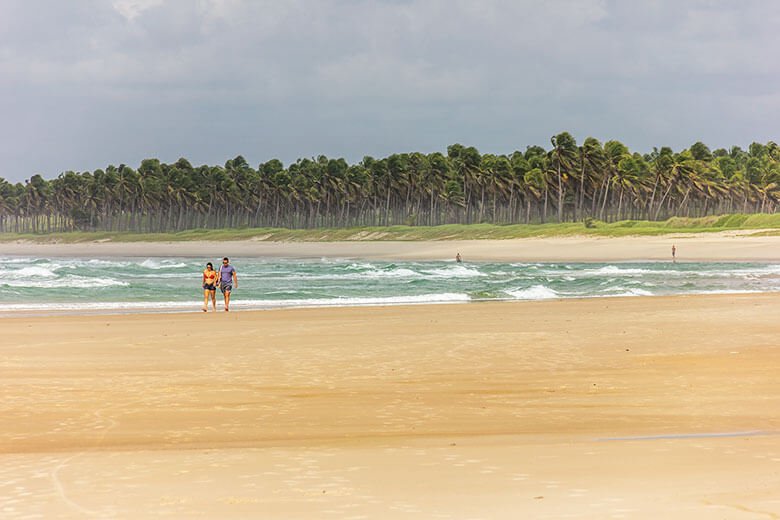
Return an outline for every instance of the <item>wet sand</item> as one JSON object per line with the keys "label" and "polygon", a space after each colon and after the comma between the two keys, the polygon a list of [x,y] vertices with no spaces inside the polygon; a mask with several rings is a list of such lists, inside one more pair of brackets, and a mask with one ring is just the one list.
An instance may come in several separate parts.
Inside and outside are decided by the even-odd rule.
{"label": "wet sand", "polygon": [[229,241],[221,242],[96,242],[69,244],[54,244],[23,242],[0,242],[0,254],[13,255],[98,257],[122,256],[127,257],[180,256],[211,258],[228,257],[351,258],[392,260],[433,260],[452,259],[458,251],[466,261],[579,261],[583,262],[665,260],[671,259],[671,246],[675,244],[679,261],[780,261],[780,236],[750,236],[754,231],[727,231],[729,232],[610,238],[584,237],[563,237],[498,240],[398,241],[302,242]]}
{"label": "wet sand", "polygon": [[304,309],[232,313],[4,318],[0,350],[0,515],[4,518],[158,517],[197,518],[780,518],[780,327],[777,317],[780,294],[605,299],[368,308]]}

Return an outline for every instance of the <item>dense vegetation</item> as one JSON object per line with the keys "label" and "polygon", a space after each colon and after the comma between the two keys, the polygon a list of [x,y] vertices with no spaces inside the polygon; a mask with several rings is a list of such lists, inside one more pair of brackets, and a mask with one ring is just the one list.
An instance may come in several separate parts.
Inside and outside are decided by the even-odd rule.
{"label": "dense vegetation", "polygon": [[367,157],[357,164],[349,164],[343,159],[301,159],[287,167],[275,158],[253,169],[241,155],[221,166],[192,166],[185,158],[168,165],[154,159],[145,159],[137,170],[122,164],[90,172],[66,172],[49,181],[36,174],[25,183],[11,184],[0,177],[0,232],[29,233],[82,230],[152,232],[249,227],[298,228],[489,223],[499,224],[589,221],[595,219],[608,222],[626,219],[663,220],[673,217],[697,217],[727,213],[775,213],[780,199],[780,147],[773,142],[751,144],[747,151],[737,147],[712,151],[701,142],[679,153],[665,147],[648,154],[631,153],[623,143],[587,138],[580,146],[568,132],[552,137],[550,150],[534,145],[508,155],[481,154],[473,147],[450,145],[446,153],[404,153],[378,159]]}
{"label": "dense vegetation", "polygon": [[21,240],[45,243],[74,243],[99,241],[124,242],[171,242],[197,240],[218,241],[233,241],[240,240],[293,242],[364,241],[398,241],[508,239],[539,237],[583,236],[611,237],[632,236],[652,236],[656,235],[736,231],[754,236],[780,236],[780,213],[770,214],[735,214],[694,218],[674,217],[664,221],[648,221],[626,220],[607,223],[599,221],[535,224],[452,224],[433,226],[416,225],[372,226],[341,228],[292,229],[286,228],[239,228],[204,230],[196,229],[173,232],[137,233],[126,231],[70,231],[41,234],[23,233],[0,233],[0,242]]}

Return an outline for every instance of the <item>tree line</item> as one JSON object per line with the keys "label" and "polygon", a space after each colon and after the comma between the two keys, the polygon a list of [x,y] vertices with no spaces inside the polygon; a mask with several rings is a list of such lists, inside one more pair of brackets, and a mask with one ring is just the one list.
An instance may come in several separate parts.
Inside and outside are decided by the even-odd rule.
{"label": "tree line", "polygon": [[507,155],[481,154],[476,148],[453,144],[443,153],[401,153],[382,158],[365,157],[357,164],[324,156],[300,159],[287,166],[275,158],[253,168],[241,155],[220,166],[194,166],[184,158],[170,164],[146,158],[137,169],[123,164],[89,172],[66,171],[50,181],[36,174],[24,183],[11,183],[0,177],[0,232],[44,232],[80,230],[166,232],[203,228],[274,227],[299,228],[405,225],[436,225],[452,223],[532,223],[636,219],[659,220],[675,216],[697,217],[725,213],[775,213],[780,199],[780,149],[775,142],[712,150],[700,141],[677,153],[667,146],[642,155],[615,140],[603,142],[589,136],[580,145],[567,131],[552,137],[549,149],[536,145]]}

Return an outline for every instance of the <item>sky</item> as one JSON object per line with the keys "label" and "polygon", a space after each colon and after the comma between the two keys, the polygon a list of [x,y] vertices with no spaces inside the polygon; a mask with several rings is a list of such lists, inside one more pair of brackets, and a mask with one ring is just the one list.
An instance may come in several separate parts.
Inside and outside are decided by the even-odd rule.
{"label": "sky", "polygon": [[183,156],[195,164],[220,164],[240,154],[254,166],[276,157],[287,164],[301,157],[344,157],[350,162],[402,152],[442,152],[453,142],[477,147],[482,153],[510,153],[536,144],[549,147],[551,135],[568,130],[581,143],[588,135],[604,140],[617,139],[642,154],[662,145],[681,150],[700,140],[714,148],[777,140],[780,120],[780,2],[753,0],[73,0],[0,0],[0,177],[21,182],[36,173],[52,179],[66,170],[85,171],[123,163],[137,168],[143,158],[155,157],[170,163]]}

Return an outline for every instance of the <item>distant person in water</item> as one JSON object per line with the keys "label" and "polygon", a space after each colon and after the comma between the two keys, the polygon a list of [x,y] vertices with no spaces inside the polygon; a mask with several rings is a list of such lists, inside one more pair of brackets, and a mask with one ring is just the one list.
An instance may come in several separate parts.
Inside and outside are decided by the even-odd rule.
{"label": "distant person in water", "polygon": [[671,250],[673,263],[676,263],[676,246],[674,245],[672,245],[672,249]]}
{"label": "distant person in water", "polygon": [[225,308],[225,312],[229,311],[230,298],[232,290],[237,287],[237,277],[235,268],[229,263],[229,259],[225,256],[219,271],[219,277],[217,283],[224,296]]}
{"label": "distant person in water", "polygon": [[457,263],[461,263],[462,261],[462,259],[460,254],[459,251],[456,255],[455,259]]}
{"label": "distant person in water", "polygon": [[209,299],[211,300],[213,306],[213,310],[216,311],[216,287],[218,275],[218,272],[213,269],[213,264],[208,261],[206,268],[203,272],[202,284],[204,292],[204,297],[203,312],[207,312]]}

